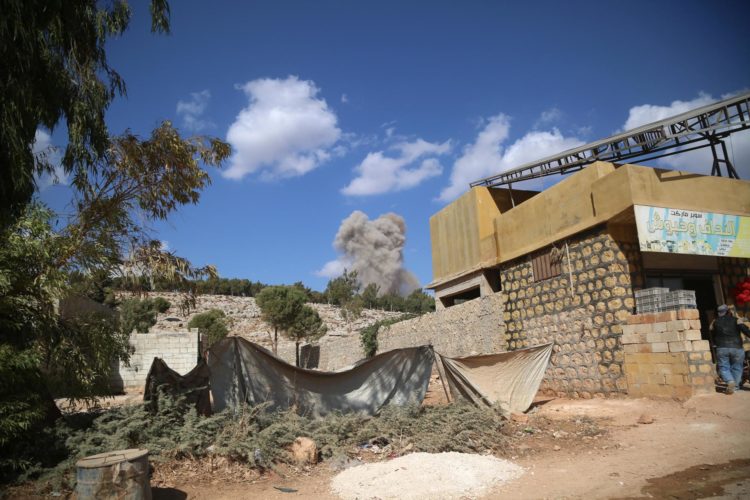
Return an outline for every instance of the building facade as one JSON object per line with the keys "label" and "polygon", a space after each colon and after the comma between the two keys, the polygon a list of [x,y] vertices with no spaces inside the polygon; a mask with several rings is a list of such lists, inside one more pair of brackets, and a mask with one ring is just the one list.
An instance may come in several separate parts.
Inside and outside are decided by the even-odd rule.
{"label": "building facade", "polygon": [[[597,162],[541,192],[476,187],[430,218],[434,280],[427,287],[434,290],[438,309],[451,307],[476,298],[502,292],[505,342],[511,350],[550,341],[555,342],[555,351],[543,387],[553,393],[585,397],[628,392],[628,379],[632,388],[636,379],[625,372],[633,350],[675,349],[707,351],[708,329],[717,304],[733,303],[732,288],[750,274],[750,182],[640,166]],[[689,321],[683,325],[675,323],[671,342],[623,343],[623,327],[628,333],[636,311],[635,291],[652,287],[695,291],[697,313],[693,320],[675,316],[674,321]],[[703,384],[705,379],[681,374],[688,385],[694,379]],[[661,323],[640,317],[637,324]]]}

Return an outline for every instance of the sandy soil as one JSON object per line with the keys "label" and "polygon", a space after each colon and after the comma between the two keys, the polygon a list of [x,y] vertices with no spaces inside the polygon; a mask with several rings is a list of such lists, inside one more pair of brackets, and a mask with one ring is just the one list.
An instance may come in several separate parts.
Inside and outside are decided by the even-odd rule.
{"label": "sandy soil", "polygon": [[[696,397],[685,403],[642,399],[592,400],[573,400],[557,399],[541,404],[528,416],[510,424],[511,446],[507,457],[527,470],[522,477],[492,490],[485,498],[746,498],[750,496],[750,392],[746,390],[729,397],[719,393]],[[244,479],[218,478],[209,483],[192,480],[176,480],[172,484],[154,482],[154,499],[277,498],[336,498],[330,490],[330,482],[336,472],[325,463],[309,470],[282,469],[262,476]],[[192,478],[208,476],[199,473]]]}

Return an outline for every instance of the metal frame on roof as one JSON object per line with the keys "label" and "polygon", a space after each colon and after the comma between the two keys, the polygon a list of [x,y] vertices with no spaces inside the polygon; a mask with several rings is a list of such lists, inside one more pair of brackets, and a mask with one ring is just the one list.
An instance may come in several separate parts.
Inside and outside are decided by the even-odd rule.
{"label": "metal frame on roof", "polygon": [[479,186],[496,187],[532,179],[579,170],[596,161],[620,162],[634,159],[649,160],[711,146],[713,156],[712,175],[722,176],[722,163],[729,178],[739,178],[728,156],[724,139],[734,133],[750,128],[750,93],[746,93],[678,115],[652,123],[533,162],[527,163],[518,167],[471,183],[471,187]]}

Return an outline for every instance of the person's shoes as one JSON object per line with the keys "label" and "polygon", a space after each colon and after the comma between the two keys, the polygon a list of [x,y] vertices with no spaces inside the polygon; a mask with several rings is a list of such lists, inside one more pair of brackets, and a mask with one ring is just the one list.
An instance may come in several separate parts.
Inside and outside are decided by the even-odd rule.
{"label": "person's shoes", "polygon": [[734,393],[735,391],[735,386],[737,384],[733,381],[731,381],[727,383],[727,387],[725,393],[728,395],[730,395]]}

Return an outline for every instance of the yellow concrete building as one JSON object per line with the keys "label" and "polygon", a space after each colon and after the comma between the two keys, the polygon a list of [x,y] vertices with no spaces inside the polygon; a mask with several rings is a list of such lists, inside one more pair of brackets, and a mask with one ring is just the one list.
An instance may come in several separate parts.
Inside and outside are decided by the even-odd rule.
{"label": "yellow concrete building", "polygon": [[[542,192],[475,187],[431,217],[430,222],[432,253],[433,280],[427,287],[435,290],[440,308],[451,304],[451,297],[478,296],[498,291],[500,270],[503,264],[567,239],[590,228],[602,225],[621,239],[637,242],[637,230],[634,209],[636,205],[750,217],[750,182],[732,179],[633,165],[618,166],[610,163],[597,162]],[[693,271],[700,268],[717,269],[717,256],[702,256],[677,252],[666,256],[655,252],[643,256],[657,267],[664,264],[670,269],[680,269],[678,263],[685,263],[686,271]],[[723,295],[716,299],[731,300]]]}
{"label": "yellow concrete building", "polygon": [[[652,349],[652,345],[623,344],[622,336],[633,314],[648,312],[644,289],[683,290],[694,291],[695,318],[680,318],[671,335],[683,340],[670,344],[668,354],[683,355],[671,349],[686,349],[708,350],[708,328],[717,304],[733,303],[732,288],[750,274],[750,181],[639,166],[596,162],[541,192],[475,187],[431,217],[430,222],[434,280],[427,286],[435,291],[437,309],[444,309],[486,295],[499,294],[503,296],[503,324],[497,330],[510,350],[550,341],[557,345],[543,386],[550,391],[575,396],[628,392],[625,364],[628,349]],[[713,383],[709,377],[684,377],[687,384],[707,386]]]}

